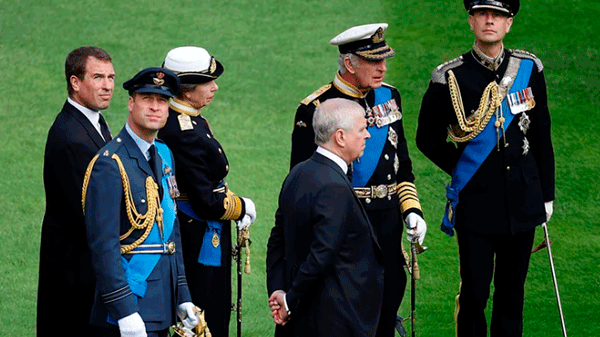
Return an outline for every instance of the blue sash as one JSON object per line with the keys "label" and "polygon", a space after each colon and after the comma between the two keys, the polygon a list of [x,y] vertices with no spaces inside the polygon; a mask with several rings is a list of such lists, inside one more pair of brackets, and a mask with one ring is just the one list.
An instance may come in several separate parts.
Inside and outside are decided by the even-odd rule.
{"label": "blue sash", "polygon": [[[446,188],[447,203],[441,226],[441,230],[447,234],[453,236],[455,221],[456,207],[459,201],[459,193],[466,185],[496,145],[499,140],[495,130],[494,124],[497,118],[494,115],[480,134],[470,141],[464,150],[453,172],[451,182]],[[533,67],[533,61],[529,60],[521,60],[519,70],[515,80],[510,88],[509,93],[514,93],[527,87]],[[510,112],[506,97],[502,102],[502,109],[505,120],[504,125],[504,129],[506,130],[515,116]]]}
{"label": "blue sash", "polygon": [[[389,125],[385,125],[382,127],[378,127],[374,125],[367,128],[372,138],[366,139],[366,143],[364,155],[352,163],[353,172],[352,170],[353,177],[352,181],[353,187],[364,187],[374,173],[380,158],[387,138]],[[382,86],[374,90],[375,97],[374,106],[384,103],[390,100],[392,96],[391,89],[383,86]]]}
{"label": "blue sash", "polygon": [[[200,219],[193,210],[189,202],[187,201],[179,201],[178,204],[179,210],[185,214],[196,220],[206,222],[208,226],[204,234],[203,240],[198,259],[198,263],[208,266],[217,267],[221,267],[221,259],[222,251],[220,241],[221,243],[221,237],[223,221],[205,220]],[[216,234],[219,240],[219,245],[215,248],[212,243],[212,237]],[[219,188],[224,186],[224,181],[217,187]]]}
{"label": "blue sash", "polygon": [[[140,297],[144,297],[147,290],[147,279],[161,258],[161,254],[134,254],[132,258],[128,261],[125,257],[122,257],[122,263],[128,283],[133,293]],[[164,237],[162,241],[156,222],[143,244],[158,244],[167,242],[171,235],[174,227],[175,217],[175,202],[171,197],[167,183],[168,176],[162,176],[163,193],[161,206],[164,211],[163,215],[164,229]],[[156,147],[159,155],[162,160],[162,172],[166,172],[165,167],[172,167],[171,154],[167,146],[159,142],[155,142]]]}

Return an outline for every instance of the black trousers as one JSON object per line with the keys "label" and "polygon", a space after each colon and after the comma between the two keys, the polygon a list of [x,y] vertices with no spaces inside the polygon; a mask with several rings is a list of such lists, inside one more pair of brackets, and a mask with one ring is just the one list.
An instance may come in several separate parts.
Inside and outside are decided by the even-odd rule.
{"label": "black trousers", "polygon": [[399,210],[396,206],[396,208],[384,210],[367,212],[370,221],[373,226],[384,255],[384,284],[383,299],[378,327],[376,333],[376,337],[391,337],[395,336],[395,332],[396,316],[402,300],[406,286],[407,281],[407,277],[403,268],[405,262],[401,247],[403,228]]}
{"label": "black trousers", "polygon": [[232,244],[231,225],[230,221],[225,221],[222,230],[220,244],[222,248],[221,267],[211,267],[202,265],[197,262],[203,239],[207,226],[206,222],[194,220],[182,212],[178,212],[180,223],[182,242],[182,249],[186,276],[193,303],[205,311],[205,318],[209,329],[213,337],[229,337],[229,325],[231,314],[232,295],[231,290],[231,271],[232,259],[231,254]]}
{"label": "black trousers", "polygon": [[524,289],[534,237],[535,228],[515,235],[491,235],[457,231],[460,260],[461,287],[457,305],[456,329],[458,337],[475,336],[487,337],[487,325],[484,311],[489,298],[491,281],[494,280],[494,287],[493,304],[490,331],[490,337],[522,336],[523,326],[523,311]]}

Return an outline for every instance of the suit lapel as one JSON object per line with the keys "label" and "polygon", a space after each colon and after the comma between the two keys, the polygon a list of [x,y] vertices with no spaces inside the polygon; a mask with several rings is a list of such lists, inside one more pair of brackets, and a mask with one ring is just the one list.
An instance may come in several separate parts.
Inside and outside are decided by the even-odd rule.
{"label": "suit lapel", "polygon": [[356,194],[352,185],[343,171],[341,167],[331,160],[324,156],[316,152],[311,157],[316,161],[322,164],[326,165],[330,167],[341,175],[347,183],[348,187],[351,191],[355,201],[360,209],[367,224],[373,241],[378,250],[382,251],[377,239],[377,236],[371,223],[364,207],[362,203]]}
{"label": "suit lapel", "polygon": [[102,148],[108,141],[108,140],[105,141],[96,129],[85,115],[67,101],[63,107],[63,111],[71,116],[81,124],[81,125],[86,131],[92,140],[98,147],[98,149]]}

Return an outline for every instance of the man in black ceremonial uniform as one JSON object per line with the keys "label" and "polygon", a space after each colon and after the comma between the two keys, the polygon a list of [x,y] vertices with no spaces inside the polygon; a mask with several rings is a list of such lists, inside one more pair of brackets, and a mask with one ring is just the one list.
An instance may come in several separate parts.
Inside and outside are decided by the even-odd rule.
{"label": "man in black ceremonial uniform", "polygon": [[297,109],[292,137],[291,167],[309,158],[316,150],[312,120],[315,108],[323,102],[332,98],[345,98],[359,103],[365,110],[371,138],[367,140],[365,154],[352,164],[352,181],[354,189],[366,210],[384,254],[384,297],[377,333],[379,337],[393,337],[397,311],[402,299],[406,283],[406,276],[403,269],[405,263],[401,248],[402,222],[406,223],[409,241],[414,239],[422,243],[426,232],[426,227],[418,197],[402,123],[401,99],[397,89],[383,82],[386,70],[386,60],[396,54],[385,42],[384,32],[388,25],[384,22],[353,27],[341,33],[329,42],[339,47],[339,70],[331,83],[325,85],[304,99]]}
{"label": "man in black ceremonial uniform", "polygon": [[187,278],[190,284],[190,291],[193,302],[205,310],[208,327],[213,337],[228,337],[229,327],[231,312],[231,260],[232,237],[231,220],[236,221],[237,229],[241,230],[251,225],[256,220],[256,207],[251,199],[234,194],[225,180],[230,170],[230,163],[221,144],[214,135],[206,116],[200,110],[212,102],[219,87],[215,81],[224,73],[224,66],[203,48],[195,46],[182,46],[170,50],[165,58],[164,67],[174,72],[182,82],[180,89],[169,102],[169,116],[165,126],[158,134],[172,150],[178,171],[177,176],[181,192],[177,202],[181,224],[183,254]]}
{"label": "man in black ceremonial uniform", "polygon": [[490,331],[492,336],[522,336],[522,318],[524,287],[536,226],[550,219],[554,194],[555,167],[545,81],[541,61],[531,53],[503,48],[503,39],[508,32],[519,9],[519,1],[467,1],[463,2],[469,14],[469,23],[476,38],[473,48],[463,55],[436,68],[422,102],[417,133],[417,146],[431,161],[453,177],[446,193],[448,200],[441,230],[452,236],[456,229],[459,247],[461,284],[457,304],[457,336],[486,336],[487,327],[484,311],[488,300],[491,281],[494,277],[495,291]]}

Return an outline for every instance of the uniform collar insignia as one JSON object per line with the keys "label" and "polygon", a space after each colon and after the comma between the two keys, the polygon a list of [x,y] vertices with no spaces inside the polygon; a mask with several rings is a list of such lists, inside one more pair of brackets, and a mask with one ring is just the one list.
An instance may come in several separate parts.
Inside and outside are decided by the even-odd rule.
{"label": "uniform collar insignia", "polygon": [[484,54],[478,46],[476,41],[473,46],[472,52],[471,52],[476,61],[485,67],[492,71],[497,70],[502,63],[504,59],[505,53],[503,45],[500,53],[496,57],[492,58]]}

